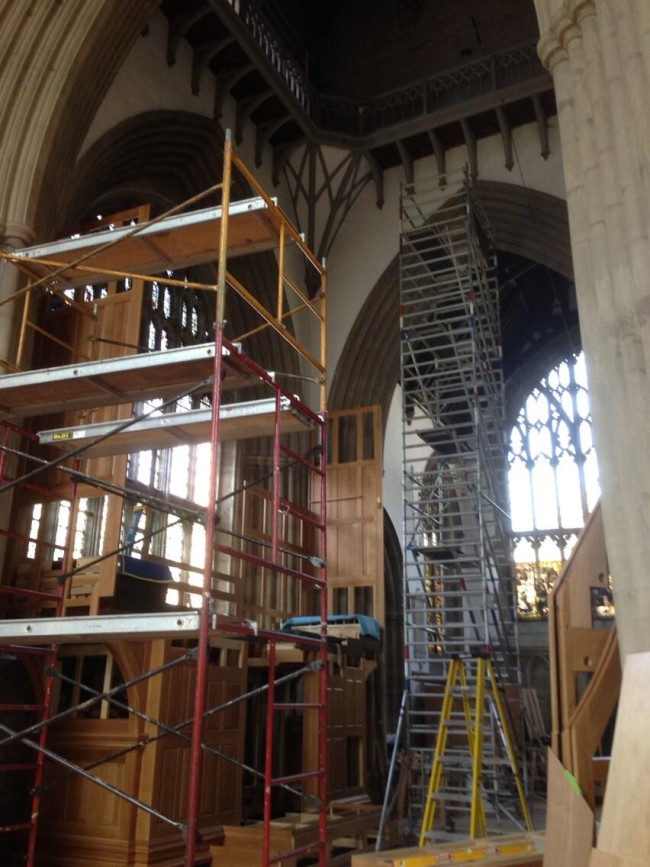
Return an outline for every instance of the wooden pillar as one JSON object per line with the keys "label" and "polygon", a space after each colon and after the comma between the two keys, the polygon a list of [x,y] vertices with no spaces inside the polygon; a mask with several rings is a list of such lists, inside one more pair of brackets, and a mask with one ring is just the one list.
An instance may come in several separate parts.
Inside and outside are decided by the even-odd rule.
{"label": "wooden pillar", "polygon": [[588,368],[592,408],[601,475],[603,509],[608,553],[613,579],[622,655],[650,649],[650,579],[647,575],[650,550],[650,458],[647,447],[650,430],[650,300],[650,109],[646,95],[650,90],[650,5],[644,0],[535,0],[541,35],[538,50],[555,83],[581,329]]}

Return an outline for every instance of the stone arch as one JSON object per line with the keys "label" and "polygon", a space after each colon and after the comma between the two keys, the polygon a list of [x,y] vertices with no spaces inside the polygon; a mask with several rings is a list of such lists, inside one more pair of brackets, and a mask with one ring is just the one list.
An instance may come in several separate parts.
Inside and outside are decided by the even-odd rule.
{"label": "stone arch", "polygon": [[[82,156],[76,164],[62,218],[65,224],[58,229],[71,229],[96,209],[106,211],[127,205],[130,199],[139,204],[147,196],[156,210],[160,212],[214,185],[221,179],[224,132],[216,120],[190,112],[152,109],[122,121],[99,138]],[[242,185],[240,195],[248,194]],[[196,207],[207,206],[209,199]]]}
{"label": "stone arch", "polygon": [[[159,214],[213,186],[222,178],[224,132],[216,120],[194,113],[172,110],[153,110],[128,118],[106,132],[84,153],[77,163],[61,213],[59,230],[61,234],[75,230],[97,212],[109,213],[146,202],[152,203],[152,213]],[[249,337],[244,349],[270,369],[297,374],[297,359],[284,340],[268,328]],[[269,285],[268,272],[274,261],[273,253],[265,252],[237,259],[232,266],[233,274],[260,299],[268,304],[274,303],[275,287]],[[244,305],[232,304],[228,311],[228,336],[233,338],[257,326],[259,322]],[[248,185],[240,178],[234,178],[234,195],[241,199],[251,195]],[[212,266],[201,266],[202,280],[215,283]],[[196,203],[197,208],[216,204],[218,196],[214,194]]]}
{"label": "stone arch", "polygon": [[[117,15],[112,0],[98,0],[90,4],[80,0],[61,4],[12,4],[3,25],[6,42],[13,46],[0,75],[0,116],[6,144],[2,158],[2,169],[7,182],[0,191],[0,218],[3,232],[21,237],[48,237],[57,221],[57,208],[66,189],[75,160],[91,122],[115,75],[156,6],[157,0],[129,4]],[[29,63],[30,75],[24,76],[25,65]]]}
{"label": "stone arch", "polygon": [[[336,368],[329,396],[330,409],[341,409],[377,403],[382,406],[384,423],[387,418],[393,393],[400,376],[398,309],[399,281],[398,257],[394,258],[373,287],[353,325]],[[569,280],[573,280],[573,273],[566,204],[563,200],[545,193],[502,182],[478,181],[475,186],[492,226],[499,249],[525,257],[547,266]],[[519,395],[538,381],[539,377],[575,343],[575,335],[567,335],[567,342],[558,342],[545,348],[536,358],[535,362],[519,373],[516,381],[506,382],[506,399],[509,406],[516,403]]]}

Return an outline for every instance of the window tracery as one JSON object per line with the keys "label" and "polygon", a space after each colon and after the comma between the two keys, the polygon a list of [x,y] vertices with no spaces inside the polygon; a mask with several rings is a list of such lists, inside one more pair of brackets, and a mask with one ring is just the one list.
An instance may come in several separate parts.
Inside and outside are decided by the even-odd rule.
{"label": "window tracery", "polygon": [[583,353],[573,354],[551,369],[531,392],[521,408],[511,431],[509,449],[509,485],[518,599],[518,615],[525,619],[544,619],[548,612],[548,596],[567,559],[588,516],[600,496],[596,450],[593,441],[586,366]]}

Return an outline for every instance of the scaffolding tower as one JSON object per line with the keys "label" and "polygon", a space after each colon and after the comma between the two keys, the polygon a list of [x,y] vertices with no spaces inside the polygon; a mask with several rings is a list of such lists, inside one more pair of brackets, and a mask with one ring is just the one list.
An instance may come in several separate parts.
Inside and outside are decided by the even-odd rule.
{"label": "scaffolding tower", "polygon": [[[38,572],[32,560],[24,573],[4,575],[0,590],[0,653],[4,660],[21,660],[36,684],[34,701],[1,702],[0,749],[5,773],[31,774],[32,808],[0,832],[24,841],[22,864],[40,864],[38,837],[43,796],[56,797],[55,769],[84,779],[177,834],[182,855],[164,863],[208,864],[206,837],[215,832],[203,819],[216,802],[214,761],[231,762],[264,782],[262,865],[299,857],[314,859],[322,867],[326,859],[326,726],[327,622],[326,563],[325,271],[287,218],[232,152],[230,134],[226,136],[222,182],[152,221],[105,230],[2,255],[29,276],[29,284],[14,297],[25,302],[16,366],[0,380],[3,438],[0,455],[0,495],[4,494],[3,543],[35,548],[52,568]],[[151,283],[162,272],[167,283],[214,294],[216,314],[212,341],[174,349],[110,358],[73,358],[73,363],[36,370],[25,369],[31,335],[71,352],[75,349],[62,332],[47,335],[32,317],[43,297],[48,309],[80,313],[83,321],[96,321],[94,304],[81,304],[79,297],[92,283],[119,280],[125,292],[138,280]],[[154,610],[102,613],[95,567],[134,552],[134,533],[123,523],[126,508],[144,504],[174,520],[193,521],[206,529],[203,564],[188,560],[184,567],[198,580],[171,582],[179,604]],[[176,497],[148,502],[142,491],[93,473],[92,458],[131,454],[145,449],[209,442],[206,506]],[[257,690],[267,696],[263,765],[253,769],[215,746],[215,715],[227,713],[251,696],[218,693],[213,669],[252,641],[258,661],[268,669],[268,683]],[[227,441],[267,437],[268,533],[242,539],[219,523],[223,501],[236,494],[220,476],[220,453]],[[68,689],[85,700],[67,708],[52,704],[67,676],[56,660],[60,649],[73,645],[165,641],[158,663],[95,689],[68,676]],[[47,745],[52,727],[84,709],[110,706],[133,720],[134,743],[86,767]],[[165,737],[177,738],[182,788],[151,804],[152,783],[131,792],[115,782],[114,760],[135,754],[141,756]],[[119,498],[122,527],[120,546],[77,564],[71,557],[81,491]],[[252,572],[262,575],[266,587],[283,585],[298,607],[290,613],[316,613],[321,627],[312,634],[286,632],[267,615],[261,622],[251,618],[241,586]],[[18,491],[71,503],[65,542],[33,538],[9,525],[9,495]],[[279,853],[273,847],[271,823],[277,791],[288,791],[319,818],[317,839],[291,852]],[[304,399],[294,392],[295,382],[267,369],[242,350],[251,334],[274,332],[297,355],[310,396]],[[191,714],[180,721],[172,719],[182,696],[168,695],[170,719],[155,719],[142,711],[140,687],[166,673],[184,668],[183,684],[191,683]],[[236,278],[229,267],[232,257],[273,249],[278,257],[274,304],[266,304]],[[279,715],[304,715],[314,764],[279,774],[275,760]],[[244,334],[226,337],[226,299],[249,306],[260,323]],[[94,413],[98,407],[121,408],[100,422],[43,429],[41,420],[63,412]],[[287,247],[297,250],[320,288],[315,297],[304,291],[284,266]],[[287,499],[283,473],[287,466],[301,467],[308,506],[300,511]],[[216,262],[216,283],[191,283],[186,276],[177,280],[173,269]],[[314,353],[295,336],[298,313],[315,319],[318,347]],[[278,674],[278,654],[283,646],[302,652],[305,665],[289,676]],[[279,686],[294,677],[309,677],[310,687],[289,701]],[[305,544],[287,547],[280,525],[299,521]],[[5,761],[6,750],[17,743],[32,759]],[[201,406],[173,411],[190,393],[202,395]],[[251,188],[254,197],[232,202],[232,188]],[[192,211],[199,200],[211,197],[220,203]],[[125,840],[124,858],[134,858],[133,841]],[[233,400],[251,388],[254,401]],[[36,433],[24,430],[34,418]]]}
{"label": "scaffolding tower", "polygon": [[[403,482],[405,677],[408,695],[407,727],[411,760],[410,797],[411,820],[417,833],[422,823],[447,677],[453,660],[463,659],[468,683],[460,689],[448,726],[444,767],[435,793],[442,836],[456,828],[467,834],[472,789],[471,764],[462,692],[475,690],[478,659],[490,658],[502,690],[518,686],[517,647],[513,581],[507,519],[503,389],[498,296],[493,242],[480,203],[465,176],[440,188],[437,180],[404,187],[402,195],[400,266],[401,377],[403,393]],[[488,820],[513,811],[513,783],[507,767],[505,739],[492,705],[483,721],[483,756],[480,773]]]}

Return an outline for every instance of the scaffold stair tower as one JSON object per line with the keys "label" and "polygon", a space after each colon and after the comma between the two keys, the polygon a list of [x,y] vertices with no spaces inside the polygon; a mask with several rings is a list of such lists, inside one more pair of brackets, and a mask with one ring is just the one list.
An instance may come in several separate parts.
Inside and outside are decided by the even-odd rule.
{"label": "scaffold stair tower", "polygon": [[[403,508],[405,647],[405,677],[408,694],[407,728],[411,760],[410,807],[413,826],[419,830],[423,819],[451,666],[462,657],[464,685],[455,687],[475,695],[480,686],[479,661],[487,658],[506,708],[518,684],[518,655],[505,489],[504,405],[498,296],[493,241],[477,197],[465,175],[440,187],[437,179],[404,187],[402,194],[400,276],[401,379],[403,394]],[[424,839],[455,831],[467,834],[472,804],[472,753],[467,728],[465,697],[449,707],[447,747],[436,771],[436,813],[441,829],[426,821]],[[487,694],[479,773],[487,822],[518,811],[516,787],[507,753],[507,742],[492,695]]]}

